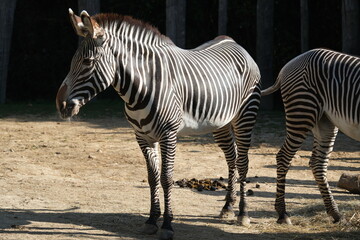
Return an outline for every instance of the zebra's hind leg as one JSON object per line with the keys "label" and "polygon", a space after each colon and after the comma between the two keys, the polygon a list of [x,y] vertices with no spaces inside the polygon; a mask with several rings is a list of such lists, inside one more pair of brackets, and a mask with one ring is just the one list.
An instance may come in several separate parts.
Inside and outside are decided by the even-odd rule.
{"label": "zebra's hind leg", "polygon": [[145,234],[155,234],[158,230],[157,221],[161,214],[160,208],[159,193],[160,184],[159,161],[157,151],[157,144],[149,144],[147,140],[146,140],[140,135],[136,133],[136,138],[141,149],[144,155],[146,161],[148,174],[148,182],[150,187],[151,201],[150,217],[148,219],[145,223],[145,225],[142,231]]}
{"label": "zebra's hind leg", "polygon": [[286,174],[288,173],[291,163],[291,161],[295,154],[299,149],[304,141],[307,134],[309,130],[304,128],[305,129],[297,129],[297,132],[295,133],[288,128],[286,137],[284,143],[279,151],[276,156],[276,163],[277,167],[276,170],[277,174],[276,183],[276,192],[275,209],[278,214],[279,218],[278,217],[277,223],[283,224],[283,223],[287,224],[291,224],[291,221],[287,212],[286,213],[285,198],[285,192]]}
{"label": "zebra's hind leg", "polygon": [[329,188],[327,177],[327,168],[328,164],[329,156],[333,149],[333,147],[338,130],[338,129],[335,125],[331,123],[329,119],[324,115],[317,124],[312,131],[314,135],[314,141],[312,155],[309,163],[323,199],[326,209],[327,213],[334,219],[334,222],[339,222],[342,218],[340,214],[331,192]]}
{"label": "zebra's hind leg", "polygon": [[239,175],[240,189],[240,197],[239,208],[238,223],[241,225],[246,226],[250,225],[250,219],[248,215],[246,199],[246,178],[248,170],[248,165],[249,161],[248,156],[248,151],[250,146],[253,127],[254,127],[260,102],[260,91],[258,87],[256,87],[252,96],[248,100],[238,117],[232,121],[233,133],[234,133],[237,152],[236,167],[238,171]]}
{"label": "zebra's hind leg", "polygon": [[236,156],[237,158],[236,149],[236,145],[234,141],[234,136],[233,136],[231,127],[232,126],[228,125],[218,130],[213,133],[215,141],[225,154],[226,161],[228,166],[228,185],[227,189],[226,202],[220,213],[220,218],[231,218],[235,216],[233,209],[233,207],[236,201],[236,192],[235,185],[237,180],[236,173]]}
{"label": "zebra's hind leg", "polygon": [[[284,143],[279,151],[276,156],[277,168],[277,188],[275,204],[275,209],[277,212],[279,217],[276,223],[283,224],[291,224],[291,221],[287,212],[286,213],[285,197],[285,193],[286,175],[290,167],[292,158],[301,146],[305,139],[307,134],[312,127],[313,123],[306,127],[300,128],[299,126],[298,128],[293,126],[294,124],[296,127],[296,123],[292,122],[290,124],[287,120],[286,124],[287,126],[287,134]],[[299,123],[303,123],[301,116],[292,116],[288,114],[286,119],[294,119],[298,118]]]}
{"label": "zebra's hind leg", "polygon": [[292,224],[288,214],[286,211],[285,198],[285,193],[286,175],[290,167],[292,158],[300,147],[303,142],[305,138],[305,133],[301,134],[301,138],[295,140],[288,132],[284,143],[280,150],[276,155],[277,169],[277,188],[275,204],[275,209],[278,214],[278,218],[277,223],[282,224]]}

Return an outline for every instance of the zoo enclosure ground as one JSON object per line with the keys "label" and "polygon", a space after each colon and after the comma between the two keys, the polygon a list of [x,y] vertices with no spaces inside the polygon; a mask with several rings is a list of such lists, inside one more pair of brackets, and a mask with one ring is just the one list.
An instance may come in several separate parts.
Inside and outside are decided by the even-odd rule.
{"label": "zoo enclosure ground", "polygon": [[[80,116],[71,122],[61,121],[57,116],[53,104],[43,103],[16,103],[0,106],[0,186],[2,192],[0,196],[0,239],[157,239],[157,236],[144,236],[138,232],[149,213],[149,192],[144,161],[132,131],[122,114],[122,106],[120,102],[104,101],[99,100],[84,107]],[[336,200],[341,211],[350,223],[346,225],[334,225],[326,215],[320,195],[308,165],[311,148],[311,135],[294,159],[287,178],[287,207],[292,216],[293,226],[276,225],[276,214],[274,210],[276,168],[275,163],[275,156],[283,141],[285,132],[282,112],[260,112],[253,136],[253,143],[249,153],[250,163],[248,177],[248,188],[254,191],[254,195],[248,197],[249,208],[252,225],[248,228],[236,225],[235,218],[224,221],[217,217],[224,203],[225,191],[198,191],[175,186],[173,193],[175,239],[359,239],[360,219],[360,208],[359,195],[354,195],[336,187],[336,183],[343,172],[357,173],[360,166],[360,144],[339,133],[330,162],[328,177]],[[175,163],[175,181],[183,178],[216,179],[227,176],[227,167],[222,153],[214,143],[211,135],[180,138]]]}

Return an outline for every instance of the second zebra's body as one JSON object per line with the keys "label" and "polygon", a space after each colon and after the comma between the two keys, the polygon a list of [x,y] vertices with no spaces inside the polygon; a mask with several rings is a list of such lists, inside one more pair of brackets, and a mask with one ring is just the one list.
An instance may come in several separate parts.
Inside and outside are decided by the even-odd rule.
{"label": "second zebra's body", "polygon": [[291,223],[285,208],[285,178],[293,157],[302,144],[308,132],[312,132],[314,136],[312,155],[309,164],[319,188],[328,214],[337,222],[341,220],[341,216],[330,190],[326,175],[329,156],[333,149],[335,139],[339,129],[348,136],[360,142],[360,58],[326,49],[314,49],[295,58],[285,65],[280,72],[274,86],[262,91],[262,95],[270,94],[280,88],[286,116],[286,139],[276,157],[277,161],[277,191],[275,207],[279,215],[278,223]]}
{"label": "second zebra's body", "polygon": [[170,39],[160,34],[157,29],[132,18],[111,14],[102,14],[91,17],[84,11],[77,17],[70,9],[70,18],[77,33],[85,38],[74,55],[69,73],[58,91],[56,102],[58,110],[64,119],[77,114],[82,106],[97,94],[112,85],[125,102],[125,115],[135,131],[136,138],[146,160],[151,197],[150,216],[145,225],[144,232],[150,234],[157,232],[157,221],[161,214],[160,210],[159,189],[161,184],[164,191],[164,218],[160,239],[171,239],[174,233],[171,224],[173,217],[171,205],[171,191],[173,184],[173,171],[177,136],[212,132],[216,141],[225,154],[229,170],[228,191],[225,204],[221,212],[222,218],[232,214],[236,196],[235,184],[237,171],[240,177],[240,187],[239,222],[245,224],[249,223],[245,199],[245,180],[248,169],[248,150],[250,145],[252,129],[254,125],[260,100],[260,75],[257,65],[247,52],[230,38],[225,36],[219,37],[195,49],[189,50],[180,49],[173,44]]}

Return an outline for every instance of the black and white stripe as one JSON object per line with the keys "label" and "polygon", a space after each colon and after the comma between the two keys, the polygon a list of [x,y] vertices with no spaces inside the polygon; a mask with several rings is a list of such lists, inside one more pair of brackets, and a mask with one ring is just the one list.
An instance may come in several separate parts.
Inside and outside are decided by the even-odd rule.
{"label": "black and white stripe", "polygon": [[328,214],[333,217],[335,222],[340,221],[341,216],[331,193],[326,176],[329,156],[333,148],[338,129],[353,139],[360,141],[360,58],[325,49],[314,49],[295,58],[285,65],[280,72],[275,85],[261,92],[263,96],[269,94],[280,88],[286,115],[286,126],[287,132],[285,141],[277,156],[277,193],[275,207],[279,215],[279,222],[285,222],[290,223],[285,207],[285,178],[293,157],[305,139],[308,132],[312,131],[314,138],[313,150],[309,165],[312,169],[316,181],[320,190]]}
{"label": "black and white stripe", "polygon": [[[260,76],[257,65],[245,50],[228,37],[219,37],[193,50],[180,49],[172,43],[170,39],[160,34],[155,28],[129,17],[105,14],[100,14],[91,18],[99,25],[97,30],[103,33],[101,37],[87,36],[74,57],[70,72],[63,84],[67,90],[67,97],[59,97],[58,102],[64,101],[64,107],[75,100],[83,104],[110,85],[114,87],[125,103],[125,113],[129,122],[135,130],[136,137],[147,163],[149,184],[151,191],[151,211],[144,232],[155,233],[157,229],[156,222],[160,215],[159,186],[163,186],[165,206],[162,238],[171,238],[173,233],[171,222],[173,218],[171,203],[172,180],[177,136],[213,132],[215,139],[225,154],[229,169],[229,190],[226,203],[222,211],[222,217],[231,214],[236,197],[235,183],[236,179],[235,174],[238,169],[241,182],[241,193],[239,221],[246,225],[249,221],[245,205],[245,180],[248,168],[248,152],[252,131],[260,101],[260,90],[259,86]],[[161,157],[157,156],[159,147]]]}

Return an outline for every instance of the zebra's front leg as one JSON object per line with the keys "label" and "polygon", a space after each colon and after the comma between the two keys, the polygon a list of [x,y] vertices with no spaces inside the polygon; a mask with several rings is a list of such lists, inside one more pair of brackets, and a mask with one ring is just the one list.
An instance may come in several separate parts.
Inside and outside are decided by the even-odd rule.
{"label": "zebra's front leg", "polygon": [[233,207],[236,201],[236,190],[235,185],[237,180],[236,173],[236,163],[235,165],[237,155],[236,152],[236,145],[234,142],[234,138],[232,132],[231,127],[228,125],[214,132],[214,140],[222,150],[224,152],[226,160],[228,167],[228,185],[227,189],[226,202],[220,213],[220,218],[231,218],[235,216],[233,209]]}
{"label": "zebra's front leg", "polygon": [[314,135],[314,142],[312,154],[309,164],[311,168],[324,202],[326,209],[327,213],[334,219],[334,223],[342,221],[343,219],[339,211],[336,203],[330,190],[327,178],[327,168],[328,164],[329,156],[333,149],[333,146],[338,130],[328,119],[325,115],[324,115],[317,124],[312,131]]}
{"label": "zebra's front leg", "polygon": [[165,207],[163,217],[163,224],[161,228],[160,239],[173,239],[174,231],[172,227],[171,223],[173,219],[173,215],[171,205],[171,193],[173,185],[173,177],[174,163],[176,148],[176,132],[169,132],[164,135],[160,141],[161,156],[162,160],[161,179],[161,183],[164,193],[164,199]]}
{"label": "zebra's front leg", "polygon": [[159,193],[160,184],[159,165],[159,161],[157,151],[157,143],[149,144],[143,137],[136,133],[136,138],[141,149],[144,155],[146,161],[148,174],[148,182],[150,187],[151,201],[151,206],[149,219],[145,223],[145,225],[142,231],[145,234],[155,234],[158,230],[157,221],[161,214],[160,208]]}
{"label": "zebra's front leg", "polygon": [[324,202],[327,213],[334,219],[334,223],[340,222],[342,219],[342,217],[340,213],[337,205],[330,190],[328,182],[326,175],[328,162],[328,159],[320,158],[316,156],[313,154],[309,163],[321,194]]}

